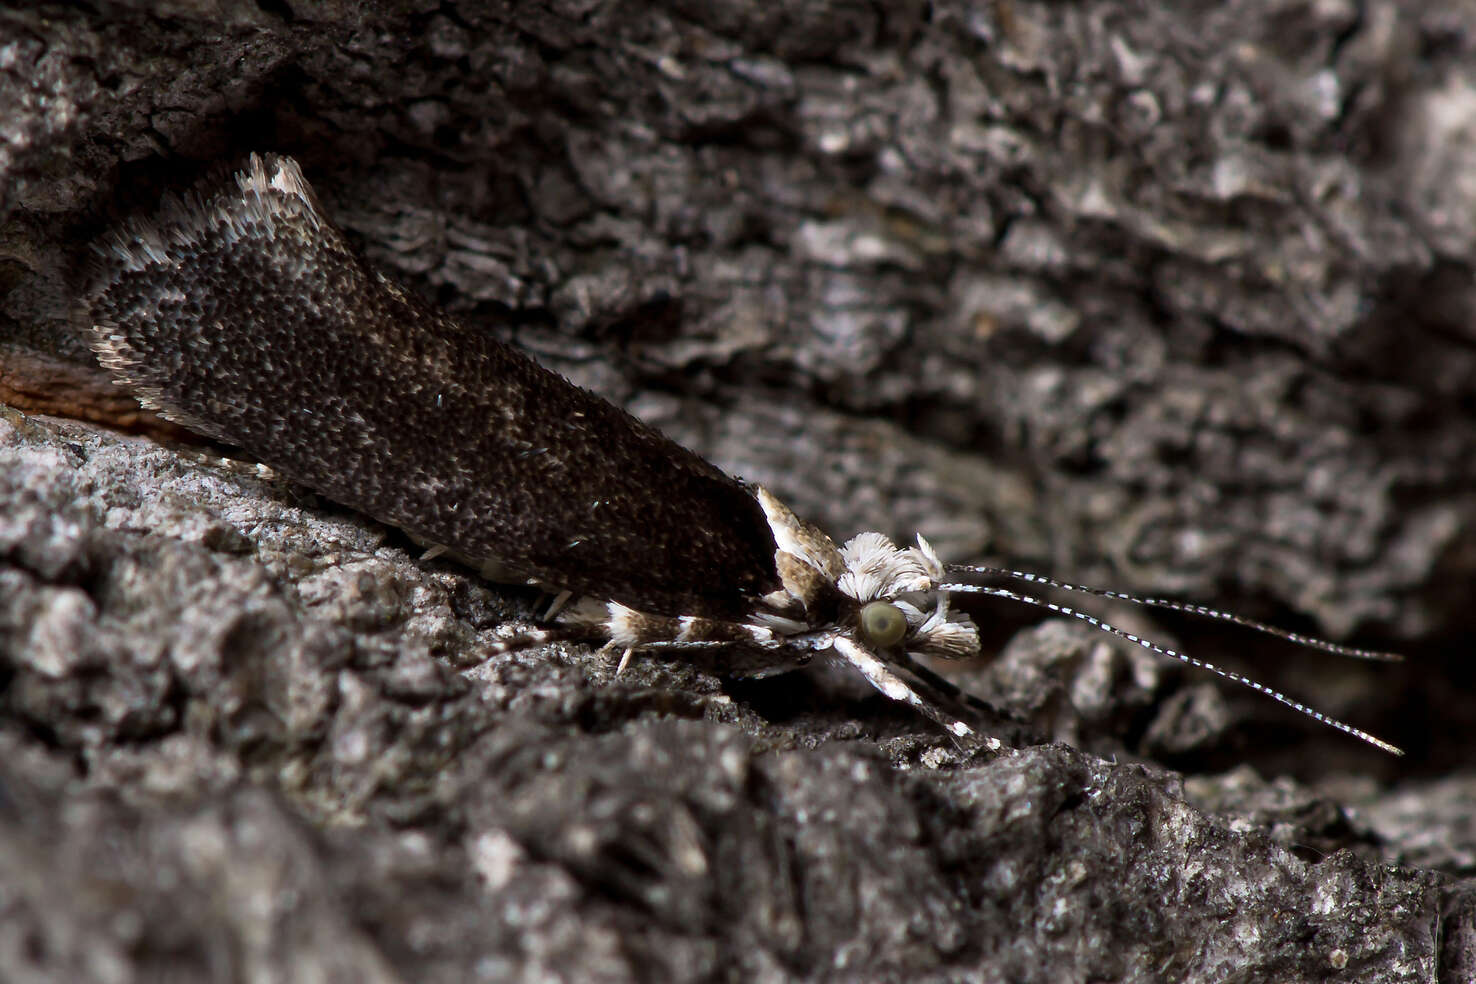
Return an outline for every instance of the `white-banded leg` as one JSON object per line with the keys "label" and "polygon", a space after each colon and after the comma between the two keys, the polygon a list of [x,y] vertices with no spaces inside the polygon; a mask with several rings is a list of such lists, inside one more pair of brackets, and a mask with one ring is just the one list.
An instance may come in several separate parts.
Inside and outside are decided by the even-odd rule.
{"label": "white-banded leg", "polygon": [[565,589],[556,594],[543,616],[544,621],[552,621],[564,608],[573,596],[573,592],[569,590]]}
{"label": "white-banded leg", "polygon": [[530,649],[556,642],[576,641],[585,642],[600,638],[602,634],[598,629],[587,625],[573,624],[559,624],[550,626],[535,626],[518,630],[508,635],[493,639],[479,647],[479,654],[486,659],[512,652]]}
{"label": "white-banded leg", "polygon": [[[934,689],[931,681],[916,672],[919,668],[909,660],[903,666],[883,659],[855,640],[843,635],[836,635],[831,642],[831,648],[841,659],[854,668],[875,688],[890,699],[909,705],[939,725],[955,740],[965,745],[982,745],[990,751],[998,751],[1003,747],[998,739],[982,734],[947,706],[953,702],[952,696],[941,691],[932,693],[924,691]],[[940,679],[946,689],[958,694],[962,692]],[[905,680],[899,669],[915,677],[911,682]]]}

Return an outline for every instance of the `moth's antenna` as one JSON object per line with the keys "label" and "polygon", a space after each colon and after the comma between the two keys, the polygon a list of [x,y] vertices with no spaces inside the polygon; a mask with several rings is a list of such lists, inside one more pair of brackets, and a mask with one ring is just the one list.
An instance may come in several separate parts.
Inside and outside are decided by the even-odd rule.
{"label": "moth's antenna", "polygon": [[1062,615],[1077,618],[1103,631],[1117,636],[1161,656],[1165,656],[1247,687],[1327,725],[1395,755],[1403,756],[1401,749],[1349,724],[1324,714],[1250,678],[1168,648],[1116,627],[1086,612],[1000,587],[968,584],[939,584],[940,591],[983,594],[1041,607]]}
{"label": "moth's antenna", "polygon": [[[1150,596],[1139,596],[1108,589],[1097,588],[1061,581],[1037,573],[980,565],[948,565],[947,573],[963,572],[1010,578],[1063,590],[1123,601],[1142,606],[1176,611],[1233,624],[1280,638],[1298,645],[1352,658],[1388,662],[1399,662],[1404,659],[1400,654],[1345,646],[1334,642],[1294,632],[1240,615],[1197,604]],[[958,585],[942,585],[943,590],[967,590]]]}

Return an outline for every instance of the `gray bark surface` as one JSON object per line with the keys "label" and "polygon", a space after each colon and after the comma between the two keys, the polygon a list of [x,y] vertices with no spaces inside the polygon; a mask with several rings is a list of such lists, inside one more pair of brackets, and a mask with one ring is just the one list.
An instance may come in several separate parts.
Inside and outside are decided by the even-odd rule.
{"label": "gray bark surface", "polygon": [[478,660],[478,643],[535,615],[534,593],[492,586],[445,562],[422,562],[405,538],[250,467],[69,421],[0,412],[0,977],[19,981],[282,980],[1459,980],[1476,969],[1469,686],[1476,559],[1476,280],[1476,11],[1414,2],[1053,3],[181,3],[0,10],[0,346],[86,361],[73,303],[90,239],[211,167],[259,149],[291,154],[372,261],[427,298],[612,399],[732,473],[763,483],[830,532],[924,533],[948,558],[1001,560],[1108,587],[1173,594],[1410,654],[1408,668],[1348,666],[1223,629],[1117,611],[1123,623],[1284,688],[1411,749],[1398,763],[1077,626],[987,606],[975,611],[999,658],[956,679],[1044,735],[994,757],[966,756],[901,709],[809,676],[737,683],[677,661],[643,658],[617,679],[609,655],[566,645]]}

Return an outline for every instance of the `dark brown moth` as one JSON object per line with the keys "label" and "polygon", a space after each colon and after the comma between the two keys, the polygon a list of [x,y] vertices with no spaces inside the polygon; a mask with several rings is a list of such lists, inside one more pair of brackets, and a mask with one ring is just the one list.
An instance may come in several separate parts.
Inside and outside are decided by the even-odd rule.
{"label": "dark brown moth", "polygon": [[1022,571],[944,565],[924,539],[904,548],[871,531],[838,545],[760,486],[744,484],[602,399],[479,331],[469,330],[368,267],[327,219],[294,160],[255,154],[235,177],[166,199],[154,218],[131,221],[102,242],[88,296],[92,341],[103,365],[150,406],[184,426],[241,448],[298,482],[488,571],[509,572],[579,599],[562,610],[556,627],[521,638],[522,645],[569,633],[600,634],[623,651],[708,649],[729,672],[751,674],[790,668],[822,655],[852,666],[887,697],[913,705],[959,740],[986,740],[966,721],[957,691],[919,660],[973,657],[981,650],[976,625],[951,603],[954,593],[980,593],[1045,607],[1259,691],[1339,730],[1397,754],[1394,746],[1245,678],[1117,629],[1084,612],[1004,587],[962,582],[959,575],[988,575],[1203,615],[1348,656],[1392,658],[1298,635],[1202,606],[1086,588]]}

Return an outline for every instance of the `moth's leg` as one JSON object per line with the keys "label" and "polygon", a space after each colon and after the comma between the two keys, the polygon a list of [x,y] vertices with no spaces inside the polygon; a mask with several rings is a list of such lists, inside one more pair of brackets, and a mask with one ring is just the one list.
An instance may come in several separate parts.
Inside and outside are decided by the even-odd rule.
{"label": "moth's leg", "polygon": [[737,679],[758,679],[799,669],[811,661],[814,654],[810,648],[788,645],[785,639],[771,639],[759,644],[750,638],[733,640],[681,641],[672,640],[652,641],[635,647],[639,652],[661,654],[673,659],[684,658],[705,670],[725,677]]}
{"label": "moth's leg", "polygon": [[[990,751],[999,751],[1003,745],[998,739],[982,734],[963,719],[972,715],[960,705],[955,695],[963,693],[928,670],[918,674],[919,666],[903,655],[904,662],[889,663],[856,641],[844,636],[835,636],[832,649],[878,690],[889,698],[910,705],[943,728],[955,741],[967,745],[982,745]],[[934,680],[944,685],[940,688],[935,685]]]}
{"label": "moth's leg", "polygon": [[506,636],[492,640],[479,648],[479,655],[486,659],[512,652],[535,648],[549,643],[570,641],[590,642],[602,639],[604,634],[598,627],[588,625],[568,623],[549,626],[535,626],[520,630]]}
{"label": "moth's leg", "polygon": [[562,611],[569,602],[573,596],[573,592],[566,589],[558,592],[553,599],[549,607],[543,617],[545,621],[551,621]]}
{"label": "moth's leg", "polygon": [[[584,597],[570,604],[571,592],[559,591],[542,618],[547,620],[559,617],[559,621],[546,625],[529,627],[487,643],[481,651],[484,656],[490,657],[560,641],[601,642],[601,652],[625,651],[619,668],[623,670],[633,649],[640,648],[649,640],[663,639],[664,623],[676,621],[658,616],[644,615],[618,605]],[[620,625],[618,616],[624,617]]]}
{"label": "moth's leg", "polygon": [[982,700],[967,692],[944,677],[916,660],[903,650],[892,657],[894,667],[905,670],[923,686],[935,692],[940,697],[964,707],[976,714],[994,718],[1000,718],[1000,712]]}
{"label": "moth's leg", "polygon": [[774,632],[764,627],[697,616],[674,617],[640,612],[616,603],[609,603],[604,621],[605,630],[614,644],[640,649],[651,648],[657,644],[681,644],[699,646],[709,644],[734,643],[770,647],[778,644]]}
{"label": "moth's leg", "polygon": [[565,607],[559,624],[548,631],[557,632],[562,626],[571,626],[583,634],[571,638],[605,638],[604,653],[619,653],[618,676],[625,670],[636,652],[666,650],[712,655],[705,664],[714,671],[729,675],[754,675],[794,667],[807,661],[810,654],[802,649],[781,662],[773,654],[786,648],[784,639],[768,627],[697,616],[667,616],[638,611],[616,602],[603,601],[586,597]]}
{"label": "moth's leg", "polygon": [[1009,742],[1016,745],[1042,743],[1045,739],[1033,730],[1029,724],[995,707],[965,690],[903,651],[891,657],[894,670],[906,679],[912,680],[914,688],[938,701],[941,706],[954,708],[959,714],[972,720],[986,722],[990,730],[996,733],[1007,733]]}

